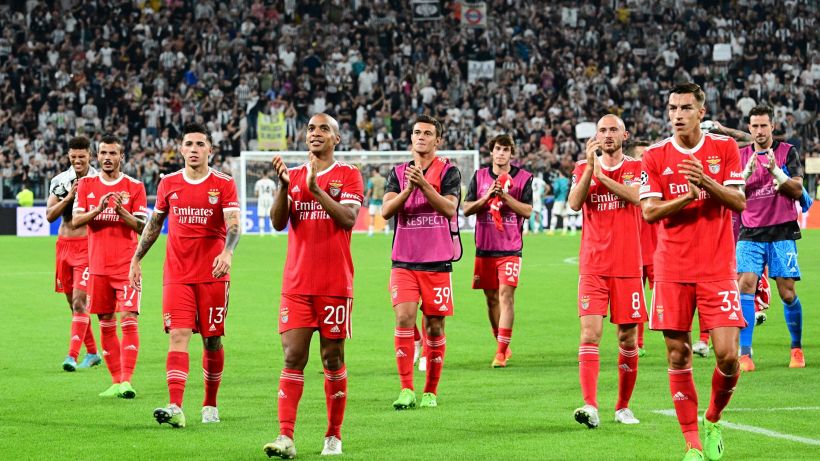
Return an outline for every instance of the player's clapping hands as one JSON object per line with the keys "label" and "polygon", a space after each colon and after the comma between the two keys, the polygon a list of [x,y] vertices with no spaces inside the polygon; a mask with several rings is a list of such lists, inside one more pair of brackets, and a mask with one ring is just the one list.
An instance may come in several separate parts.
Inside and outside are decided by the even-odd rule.
{"label": "player's clapping hands", "polygon": [[288,170],[281,157],[279,156],[275,156],[272,161],[273,166],[280,180],[284,185],[288,185],[290,181],[289,176]]}
{"label": "player's clapping hands", "polygon": [[701,186],[703,181],[703,167],[700,161],[691,154],[690,153],[689,157],[684,159],[683,162],[678,164],[679,172],[684,175],[689,183],[697,186]]}
{"label": "player's clapping hands", "polygon": [[420,166],[414,165],[408,167],[405,174],[411,185],[420,189],[424,189],[429,184],[424,176],[423,170]]}
{"label": "player's clapping hands", "polygon": [[309,158],[308,168],[307,183],[310,190],[314,194],[318,192],[319,188],[316,180],[318,167],[318,160],[313,154],[309,152],[308,154]]}

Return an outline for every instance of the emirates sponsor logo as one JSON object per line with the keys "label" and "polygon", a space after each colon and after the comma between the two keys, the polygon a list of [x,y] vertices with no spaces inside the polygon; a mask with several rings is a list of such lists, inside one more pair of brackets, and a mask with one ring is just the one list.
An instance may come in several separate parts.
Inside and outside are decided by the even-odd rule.
{"label": "emirates sponsor logo", "polygon": [[175,215],[180,216],[200,216],[209,217],[214,215],[214,210],[210,208],[188,207],[181,207],[173,206],[172,211]]}

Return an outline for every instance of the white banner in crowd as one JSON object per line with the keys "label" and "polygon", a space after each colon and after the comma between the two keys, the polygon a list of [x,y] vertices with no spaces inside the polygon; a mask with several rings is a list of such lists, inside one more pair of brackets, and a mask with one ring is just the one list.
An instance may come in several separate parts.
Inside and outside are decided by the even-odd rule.
{"label": "white banner in crowd", "polygon": [[716,43],[713,47],[713,53],[712,57],[714,62],[730,61],[732,58],[732,51],[730,43]]}
{"label": "white banner in crowd", "polygon": [[481,61],[469,60],[468,63],[468,83],[472,83],[479,79],[494,79],[495,64],[494,60]]}
{"label": "white banner in crowd", "polygon": [[437,21],[442,19],[443,17],[440,4],[438,0],[411,0],[411,6],[413,13],[413,21]]}
{"label": "white banner in crowd", "polygon": [[46,236],[50,235],[50,225],[46,218],[46,207],[17,207],[17,236]]}
{"label": "white banner in crowd", "polygon": [[464,2],[461,6],[461,24],[463,27],[482,28],[487,26],[487,12],[486,3],[482,2],[468,3]]}

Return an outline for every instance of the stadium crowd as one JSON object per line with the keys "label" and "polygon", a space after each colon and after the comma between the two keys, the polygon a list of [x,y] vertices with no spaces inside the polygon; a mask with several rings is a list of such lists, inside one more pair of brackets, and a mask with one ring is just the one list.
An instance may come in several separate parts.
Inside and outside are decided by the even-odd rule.
{"label": "stadium crowd", "polygon": [[[593,122],[608,111],[620,115],[636,138],[653,141],[669,135],[664,108],[666,90],[679,81],[696,81],[706,91],[708,116],[728,127],[746,128],[744,116],[759,102],[773,105],[779,137],[797,146],[803,156],[820,156],[817,113],[820,54],[817,49],[819,8],[813,0],[716,2],[688,0],[662,0],[645,9],[635,0],[622,1],[617,9],[594,3],[499,0],[487,1],[487,28],[459,28],[456,1],[441,1],[441,20],[413,21],[412,2],[392,0],[171,1],[15,2],[0,9],[0,165],[4,198],[11,198],[27,181],[38,200],[46,197],[48,180],[67,167],[67,138],[80,133],[97,140],[107,131],[128,140],[125,172],[144,181],[149,195],[154,195],[160,174],[181,168],[176,141],[185,122],[200,121],[210,128],[218,154],[213,163],[216,169],[228,169],[228,159],[256,146],[258,114],[284,113],[289,149],[306,149],[297,136],[313,112],[329,112],[340,121],[343,138],[339,150],[404,150],[409,144],[407,124],[418,113],[430,113],[444,122],[446,149],[469,149],[484,146],[489,138],[504,131],[514,136],[524,165],[536,172],[571,171],[583,148],[574,130],[579,122]],[[494,78],[469,81],[468,61],[495,61]],[[726,62],[712,59],[715,44],[726,44],[732,55]]]}

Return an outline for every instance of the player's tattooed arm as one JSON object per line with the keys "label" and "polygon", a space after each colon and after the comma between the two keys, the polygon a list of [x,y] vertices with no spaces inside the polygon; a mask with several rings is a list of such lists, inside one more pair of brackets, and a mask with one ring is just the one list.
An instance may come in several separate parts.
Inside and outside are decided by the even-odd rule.
{"label": "player's tattooed arm", "polygon": [[166,217],[166,213],[160,212],[154,212],[144,227],[141,238],[133,258],[134,260],[139,261],[144,257],[160,235]]}
{"label": "player's tattooed arm", "polygon": [[129,270],[129,279],[131,287],[137,290],[141,290],[141,268],[140,263],[142,259],[160,235],[166,217],[166,213],[158,212],[154,211],[144,228],[140,241],[131,262]]}
{"label": "player's tattooed arm", "polygon": [[750,133],[745,132],[741,130],[729,128],[724,126],[717,121],[711,121],[714,125],[714,129],[717,133],[728,136],[732,137],[737,142],[739,147],[743,147],[753,142],[753,139]]}
{"label": "player's tattooed arm", "polygon": [[226,223],[227,233],[226,238],[225,249],[232,253],[238,244],[241,232],[240,223],[240,215],[239,211],[229,211],[224,213],[224,219]]}
{"label": "player's tattooed arm", "polygon": [[221,278],[229,273],[232,263],[232,258],[233,252],[238,243],[240,234],[240,214],[238,210],[224,211],[224,220],[226,224],[227,232],[225,246],[222,252],[216,256],[212,264],[213,269],[211,274],[216,278]]}

